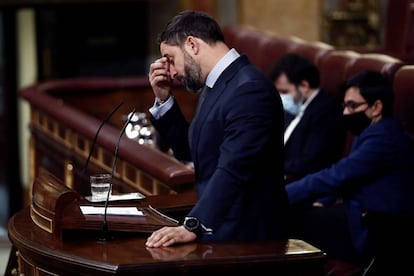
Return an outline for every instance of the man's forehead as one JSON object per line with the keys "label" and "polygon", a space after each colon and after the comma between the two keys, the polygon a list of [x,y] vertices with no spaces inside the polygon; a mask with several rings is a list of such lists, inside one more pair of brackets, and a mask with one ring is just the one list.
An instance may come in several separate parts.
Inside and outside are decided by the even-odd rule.
{"label": "man's forehead", "polygon": [[[171,58],[175,55],[175,51],[176,52],[178,48],[177,46],[173,46],[163,43],[160,46],[160,51],[163,57]],[[176,47],[177,49],[175,49]]]}
{"label": "man's forehead", "polygon": [[360,93],[360,88],[356,86],[353,86],[349,87],[346,91],[345,96],[350,97],[360,98],[363,96]]}

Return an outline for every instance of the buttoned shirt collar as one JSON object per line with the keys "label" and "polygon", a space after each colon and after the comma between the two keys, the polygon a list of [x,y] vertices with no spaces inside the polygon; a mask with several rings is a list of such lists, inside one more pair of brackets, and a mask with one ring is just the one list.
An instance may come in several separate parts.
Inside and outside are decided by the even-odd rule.
{"label": "buttoned shirt collar", "polygon": [[223,57],[219,61],[213,68],[208,75],[206,79],[206,85],[210,88],[212,88],[219,77],[224,70],[241,55],[233,48]]}
{"label": "buttoned shirt collar", "polygon": [[314,93],[301,105],[300,110],[302,112],[304,112],[307,107],[311,102],[317,95],[319,93],[319,89],[316,89]]}

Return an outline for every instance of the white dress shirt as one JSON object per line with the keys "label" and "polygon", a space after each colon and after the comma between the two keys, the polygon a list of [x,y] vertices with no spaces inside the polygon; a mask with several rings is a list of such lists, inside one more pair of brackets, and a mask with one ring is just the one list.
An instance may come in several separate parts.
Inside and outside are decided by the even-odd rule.
{"label": "white dress shirt", "polygon": [[310,103],[316,96],[319,92],[319,89],[318,89],[302,104],[304,105],[301,105],[299,113],[296,116],[290,123],[286,129],[284,133],[284,144],[286,144],[290,136],[300,121],[307,107]]}

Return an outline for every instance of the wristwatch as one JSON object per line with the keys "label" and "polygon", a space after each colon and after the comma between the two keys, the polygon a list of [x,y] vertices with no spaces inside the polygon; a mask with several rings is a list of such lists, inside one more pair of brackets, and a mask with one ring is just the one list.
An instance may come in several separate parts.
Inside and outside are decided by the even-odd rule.
{"label": "wristwatch", "polygon": [[184,228],[189,231],[194,233],[198,236],[202,234],[202,229],[201,225],[199,221],[196,217],[185,217],[183,224]]}
{"label": "wristwatch", "polygon": [[183,225],[185,228],[187,230],[194,233],[199,237],[203,234],[212,234],[212,229],[207,228],[202,225],[196,217],[190,217],[192,216],[188,217],[185,217],[183,224]]}

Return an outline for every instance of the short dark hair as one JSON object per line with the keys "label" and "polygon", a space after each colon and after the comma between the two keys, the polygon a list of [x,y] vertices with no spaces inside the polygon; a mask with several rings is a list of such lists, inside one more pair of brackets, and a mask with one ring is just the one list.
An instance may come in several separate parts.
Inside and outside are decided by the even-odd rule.
{"label": "short dark hair", "polygon": [[278,59],[273,67],[269,73],[269,76],[272,81],[274,81],[283,73],[285,73],[289,81],[295,85],[299,85],[301,81],[306,80],[311,88],[318,88],[320,84],[320,76],[318,68],[310,61],[302,56],[290,53],[285,55]]}
{"label": "short dark hair", "polygon": [[389,78],[383,74],[376,71],[366,70],[357,74],[352,77],[345,83],[344,90],[346,90],[352,87],[358,87],[360,91],[361,96],[366,100],[369,106],[372,106],[376,100],[381,100],[383,107],[382,116],[392,116],[393,105],[394,99],[394,93],[391,82]]}
{"label": "short dark hair", "polygon": [[197,11],[193,11],[187,10],[188,11],[183,11],[173,17],[171,21],[167,23],[166,28],[158,35],[157,44],[165,43],[176,46],[182,46],[185,40],[189,36],[194,36],[201,39],[210,45],[220,41],[224,42],[224,35],[218,23],[210,16],[206,13]]}

